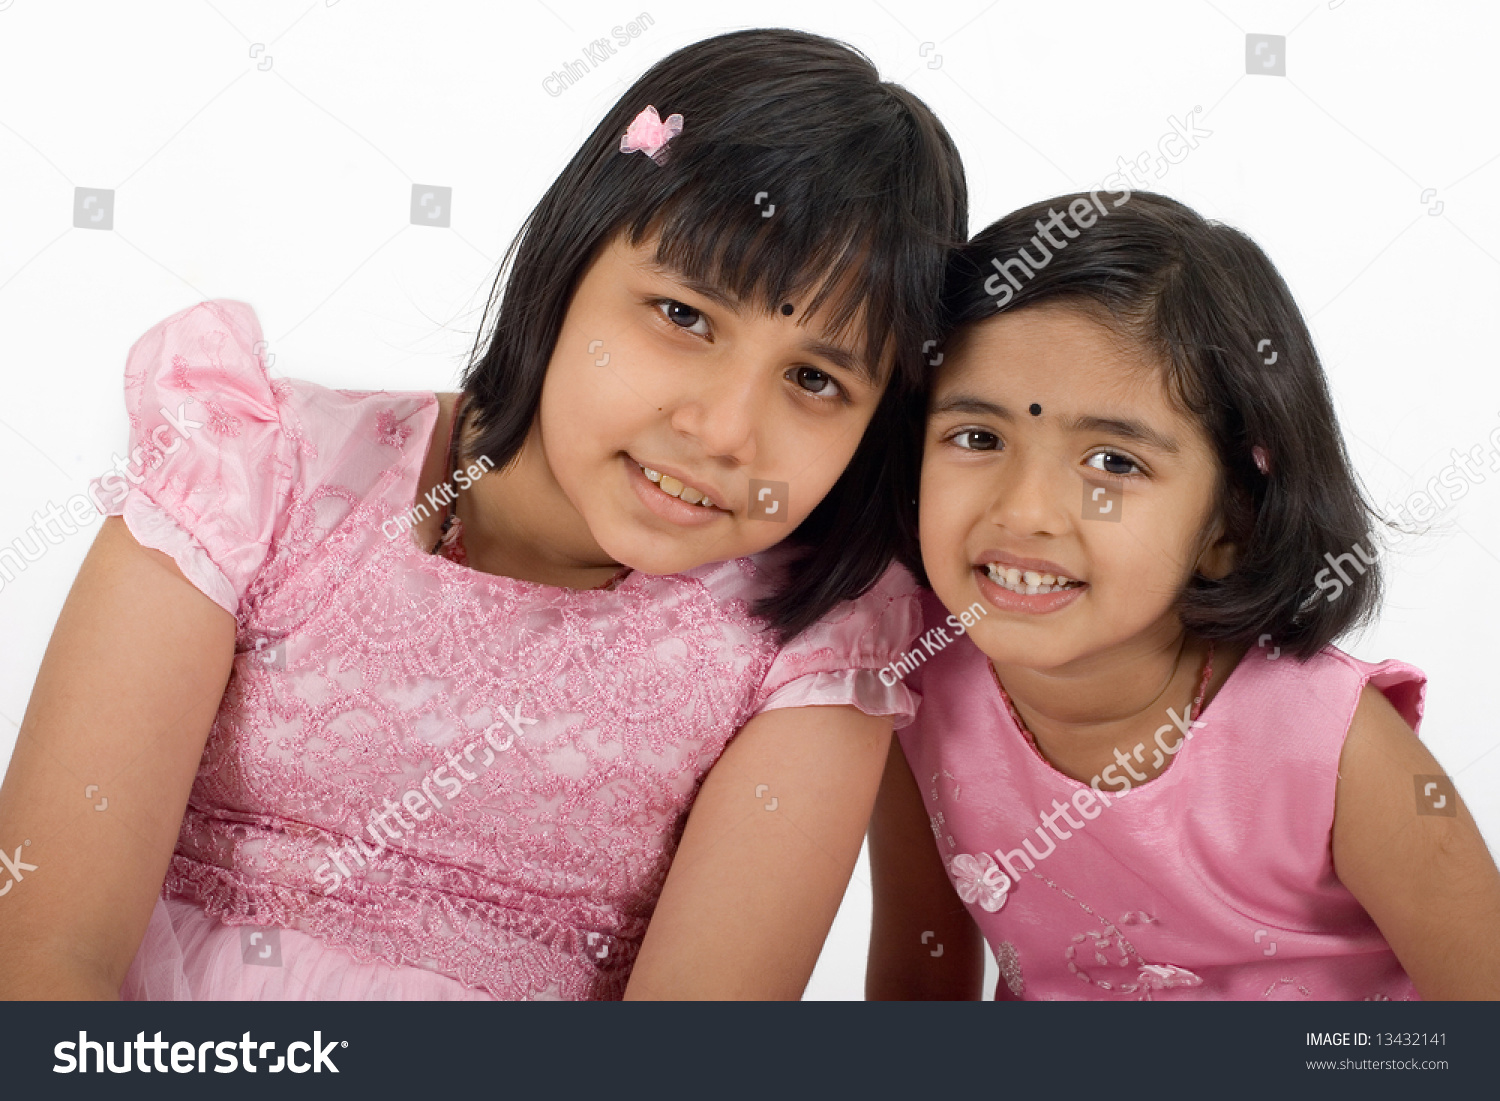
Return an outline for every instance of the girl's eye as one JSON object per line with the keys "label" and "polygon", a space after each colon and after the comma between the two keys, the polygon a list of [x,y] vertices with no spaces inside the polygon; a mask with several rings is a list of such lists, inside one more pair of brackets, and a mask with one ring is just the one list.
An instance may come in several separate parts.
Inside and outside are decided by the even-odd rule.
{"label": "girl's eye", "polygon": [[981,451],[987,451],[998,450],[1000,443],[999,437],[993,433],[982,429],[969,428],[960,430],[950,437],[950,441],[962,449]]}
{"label": "girl's eye", "polygon": [[706,319],[698,310],[679,301],[665,298],[657,300],[655,304],[665,317],[675,325],[696,335],[710,336]]}
{"label": "girl's eye", "polygon": [[828,373],[812,367],[803,366],[792,369],[788,374],[791,380],[808,393],[821,398],[832,398],[841,395],[842,391],[837,382]]}
{"label": "girl's eye", "polygon": [[1089,457],[1086,464],[1106,474],[1122,476],[1140,472],[1141,468],[1135,461],[1122,453],[1110,451],[1101,451]]}

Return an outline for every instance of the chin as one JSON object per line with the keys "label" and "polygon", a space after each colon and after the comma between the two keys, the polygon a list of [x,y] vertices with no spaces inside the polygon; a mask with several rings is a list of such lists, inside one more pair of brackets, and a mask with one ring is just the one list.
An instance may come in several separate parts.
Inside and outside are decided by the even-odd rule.
{"label": "chin", "polygon": [[1061,626],[1036,619],[1030,616],[998,616],[992,609],[982,622],[969,630],[969,636],[977,647],[993,660],[999,663],[1038,669],[1054,668],[1066,664],[1091,651],[1087,631],[1079,632],[1074,625]]}
{"label": "chin", "polygon": [[709,562],[718,561],[725,556],[687,546],[669,536],[647,535],[638,530],[629,532],[621,532],[617,537],[598,539],[600,547],[608,557],[635,571],[650,575],[668,575],[685,572]]}

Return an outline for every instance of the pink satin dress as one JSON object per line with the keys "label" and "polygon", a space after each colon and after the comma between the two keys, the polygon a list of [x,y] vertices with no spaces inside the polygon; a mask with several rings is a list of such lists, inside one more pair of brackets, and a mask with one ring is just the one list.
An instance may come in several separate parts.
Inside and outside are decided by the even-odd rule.
{"label": "pink satin dress", "polygon": [[[1367,664],[1331,646],[1304,663],[1267,648],[1248,651],[1198,718],[1172,726],[1144,745],[1137,762],[1156,765],[1165,751],[1172,761],[1156,778],[1133,784],[1122,771],[1105,772],[1097,789],[1057,770],[1036,750],[1010,715],[983,653],[965,636],[930,656],[908,681],[922,696],[918,719],[898,734],[927,808],[933,835],[951,881],[1000,964],[996,999],[1414,1000],[1417,992],[1371,918],[1335,875],[1330,845],[1341,747],[1364,685],[1378,687],[1414,729],[1420,725],[1426,677],[1399,660]],[[928,625],[942,624],[947,613],[930,593],[922,597]]]}

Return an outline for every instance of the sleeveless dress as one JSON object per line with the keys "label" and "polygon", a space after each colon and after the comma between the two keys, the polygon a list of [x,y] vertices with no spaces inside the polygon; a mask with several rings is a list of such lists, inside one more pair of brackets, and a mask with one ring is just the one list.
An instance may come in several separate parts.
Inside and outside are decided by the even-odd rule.
{"label": "sleeveless dress", "polygon": [[[1416,999],[1416,991],[1375,924],[1333,872],[1331,837],[1339,755],[1364,684],[1376,685],[1415,730],[1421,720],[1426,676],[1398,660],[1366,664],[1330,646],[1305,663],[1263,648],[1246,653],[1198,719],[1160,729],[1136,759],[1154,765],[1163,749],[1173,762],[1154,779],[1133,785],[1123,772],[1107,770],[1097,788],[1061,773],[1042,757],[1011,717],[984,655],[966,636],[936,652],[907,680],[923,697],[917,721],[898,733],[950,879],[1000,964],[995,999],[1284,1000]],[[947,612],[929,592],[922,595],[927,625],[942,624]]]}
{"label": "sleeveless dress", "polygon": [[132,999],[619,999],[700,783],[735,733],[758,712],[785,707],[846,704],[905,724],[916,710],[912,693],[882,684],[877,671],[910,644],[921,616],[912,578],[898,567],[781,649],[749,609],[771,582],[777,551],[661,577],[632,572],[607,589],[569,590],[479,572],[416,544],[410,527],[447,503],[444,492],[413,502],[439,409],[433,393],[333,390],[300,380],[269,378],[256,353],[262,332],[247,304],[217,299],[181,311],[148,330],[129,351],[125,382],[131,432],[130,466],[90,488],[102,512],[121,516],[140,543],[169,553],[192,583],[237,619],[234,665],[207,742],[153,920],[120,993]]}

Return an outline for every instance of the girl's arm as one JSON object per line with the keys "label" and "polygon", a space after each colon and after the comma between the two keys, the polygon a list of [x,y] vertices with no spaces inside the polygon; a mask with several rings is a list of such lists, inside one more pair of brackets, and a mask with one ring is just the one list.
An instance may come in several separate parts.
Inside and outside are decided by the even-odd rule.
{"label": "girl's arm", "polygon": [[892,741],[869,832],[874,909],[866,981],[866,999],[979,1000],[983,993],[983,941],[978,929],[949,881],[933,839],[925,807],[898,740]]}
{"label": "girl's arm", "polygon": [[824,705],[770,710],[758,714],[739,731],[706,777],[694,804],[626,990],[626,999],[799,999],[807,984],[857,858],[880,777],[890,732],[890,719],[869,716],[850,706]]}
{"label": "girl's arm", "polygon": [[24,862],[19,883],[6,869],[0,876],[11,883],[0,899],[0,999],[114,999],[144,935],[178,837],[190,789],[234,659],[235,619],[191,584],[167,554],[140,546],[120,517],[106,517],[66,600],[43,658],[0,795],[0,843],[9,863]]}
{"label": "girl's arm", "polygon": [[[1415,776],[1440,776],[1444,771],[1380,691],[1366,685],[1341,753],[1333,832],[1333,856],[1338,877],[1371,915],[1424,999],[1500,999],[1500,943],[1493,934],[1500,919],[1500,874],[1468,809],[1453,792],[1434,788],[1428,803],[1419,803],[1422,792]],[[1443,796],[1458,814],[1418,813],[1435,807]]]}

